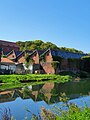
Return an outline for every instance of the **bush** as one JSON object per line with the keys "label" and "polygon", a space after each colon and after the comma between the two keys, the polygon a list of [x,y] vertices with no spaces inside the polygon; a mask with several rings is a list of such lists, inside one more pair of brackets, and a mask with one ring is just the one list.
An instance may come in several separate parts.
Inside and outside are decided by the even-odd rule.
{"label": "bush", "polygon": [[87,78],[88,77],[88,73],[84,71],[79,71],[81,72],[77,72],[76,75],[81,78]]}
{"label": "bush", "polygon": [[72,104],[69,106],[69,110],[67,111],[65,111],[61,112],[61,116],[57,116],[56,119],[57,120],[90,120],[90,108],[86,107],[84,107],[84,109],[78,107],[74,104]]}
{"label": "bush", "polygon": [[71,77],[67,75],[65,76],[56,75],[52,75],[42,74],[44,75],[40,74],[39,75],[33,74],[28,74],[24,75],[0,75],[0,82],[5,83],[15,83],[26,82],[30,82],[34,81],[32,82],[37,81],[35,82],[39,81],[43,81],[54,80],[58,80],[60,82],[66,82],[71,80]]}
{"label": "bush", "polygon": [[71,71],[63,71],[58,74],[62,75],[66,75],[75,76],[75,73]]}

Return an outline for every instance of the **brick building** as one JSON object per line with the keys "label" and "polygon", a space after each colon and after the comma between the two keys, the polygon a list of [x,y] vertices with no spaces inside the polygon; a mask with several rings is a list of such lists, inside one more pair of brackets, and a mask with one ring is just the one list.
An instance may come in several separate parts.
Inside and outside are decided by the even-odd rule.
{"label": "brick building", "polygon": [[58,61],[59,65],[58,63],[58,69],[57,71],[58,73],[64,71],[79,71],[80,69],[79,62],[80,64],[80,59],[81,57],[86,55],[87,54],[82,54],[70,52],[63,51],[59,50],[55,50],[47,49],[48,50],[43,51],[45,50],[38,50],[30,51],[26,52],[26,51],[20,53],[17,57],[17,62],[20,63],[25,63],[25,54],[28,53],[29,55],[29,59],[33,60],[33,71],[35,74],[35,71],[39,71],[41,73],[53,74],[55,73],[55,69],[52,66],[52,62],[54,61]]}
{"label": "brick building", "polygon": [[0,40],[0,48],[2,48],[2,51],[5,52],[10,52],[12,50],[19,51],[19,46],[17,46],[15,42],[11,42],[2,40]]}
{"label": "brick building", "polygon": [[41,58],[41,65],[45,73],[53,73],[51,74],[55,73],[55,70],[52,66],[52,62],[54,61],[58,61],[59,62],[58,67],[58,72],[65,71],[75,71],[73,72],[81,70],[80,69],[80,65],[79,67],[80,63],[80,58],[87,55],[88,54],[82,54],[70,52],[58,50],[53,50],[49,49],[47,50],[40,56]]}
{"label": "brick building", "polygon": [[86,54],[82,54],[70,52],[60,50],[56,50],[48,49],[46,50],[39,50],[29,51],[25,50],[27,51],[22,51],[22,52],[18,50],[19,51],[13,50],[11,51],[6,55],[8,59],[12,60],[13,62],[17,62],[17,64],[21,64],[25,66],[25,58],[26,54],[29,54],[29,58],[32,62],[33,59],[33,64],[30,64],[30,69],[31,69],[33,70],[29,70],[33,72],[30,73],[35,73],[37,71],[40,73],[53,74],[55,73],[55,69],[53,68],[52,63],[53,62],[57,61],[58,62],[57,71],[56,69],[57,73],[64,71],[73,71],[75,72],[80,70],[80,65],[79,65],[81,57],[88,55]]}
{"label": "brick building", "polygon": [[1,47],[0,49],[0,63],[1,61],[1,54],[2,56]]}
{"label": "brick building", "polygon": [[24,50],[26,51],[19,52],[21,53],[17,55],[16,60],[17,63],[25,63],[25,55],[28,54],[30,55],[32,52],[33,51]]}
{"label": "brick building", "polygon": [[21,54],[19,53],[23,53],[21,51],[17,51],[13,50],[11,51],[8,53],[7,53],[6,57],[15,62],[16,62],[17,57]]}
{"label": "brick building", "polygon": [[11,73],[15,73],[16,69],[16,64],[14,62],[7,58],[1,58],[0,69],[0,73],[2,74],[6,73],[7,74]]}
{"label": "brick building", "polygon": [[32,59],[33,60],[35,64],[40,64],[40,56],[43,54],[44,50],[35,50],[29,55],[30,59]]}

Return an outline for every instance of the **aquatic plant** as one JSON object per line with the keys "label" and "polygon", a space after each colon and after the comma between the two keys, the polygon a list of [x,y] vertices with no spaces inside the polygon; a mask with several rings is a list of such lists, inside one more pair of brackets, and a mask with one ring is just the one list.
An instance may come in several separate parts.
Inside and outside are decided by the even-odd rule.
{"label": "aquatic plant", "polygon": [[5,109],[0,109],[1,119],[2,120],[14,120],[14,118],[12,116],[10,108],[3,108]]}

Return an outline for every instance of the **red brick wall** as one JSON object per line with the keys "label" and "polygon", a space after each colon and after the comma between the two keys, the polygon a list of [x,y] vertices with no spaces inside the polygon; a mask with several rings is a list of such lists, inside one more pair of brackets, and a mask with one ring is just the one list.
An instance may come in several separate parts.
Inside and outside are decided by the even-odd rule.
{"label": "red brick wall", "polygon": [[7,58],[11,59],[15,59],[16,57],[15,53],[13,52],[10,54],[9,54]]}
{"label": "red brick wall", "polygon": [[19,58],[18,56],[17,62],[20,63],[24,63],[25,61],[25,53],[23,53]]}
{"label": "red brick wall", "polygon": [[[35,64],[39,64],[39,56],[37,52],[33,54],[30,58],[31,59],[33,59]],[[21,54],[23,55],[19,57],[18,60],[19,63],[24,63],[25,61],[25,54]]]}
{"label": "red brick wall", "polygon": [[77,67],[77,61],[69,61],[68,65],[69,64],[68,66],[70,71],[76,71],[80,70],[79,67],[79,62]]}
{"label": "red brick wall", "polygon": [[24,63],[25,61],[25,57],[23,56],[18,59],[18,63]]}
{"label": "red brick wall", "polygon": [[53,74],[55,72],[51,64],[51,63],[53,60],[52,56],[50,51],[48,51],[45,56],[45,62],[43,62],[45,63],[41,62],[41,65],[45,73],[49,74]]}
{"label": "red brick wall", "polygon": [[61,63],[61,70],[68,70],[68,60],[67,59],[63,59]]}
{"label": "red brick wall", "polygon": [[54,70],[51,64],[52,63],[41,63],[41,65],[45,73],[50,74],[54,74]]}
{"label": "red brick wall", "polygon": [[[39,56],[37,52],[33,54],[30,58],[31,59],[33,59],[35,64],[39,64]],[[25,53],[23,54],[18,58],[18,62],[20,63],[24,63],[25,61]]]}
{"label": "red brick wall", "polygon": [[53,60],[52,56],[50,51],[49,50],[46,54],[45,58],[46,60],[44,61],[48,62],[52,62]]}
{"label": "red brick wall", "polygon": [[38,52],[35,52],[31,57],[31,59],[33,59],[35,64],[39,64],[39,57]]}

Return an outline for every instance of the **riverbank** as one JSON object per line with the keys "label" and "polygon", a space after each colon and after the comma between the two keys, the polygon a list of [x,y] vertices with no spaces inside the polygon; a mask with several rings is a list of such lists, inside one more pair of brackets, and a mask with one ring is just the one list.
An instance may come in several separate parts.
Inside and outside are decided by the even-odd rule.
{"label": "riverbank", "polygon": [[[68,110],[64,111],[66,110],[60,110],[62,109],[58,108],[56,110],[58,114],[56,114],[56,115],[49,110],[47,110],[44,108],[41,109],[41,116],[42,120],[43,120],[44,117],[46,120],[52,120],[50,119],[55,120],[90,120],[90,108],[86,106],[84,106],[84,108],[79,107],[75,104],[71,103],[68,107]],[[39,120],[39,118],[33,116],[34,120]],[[38,119],[35,119],[36,118]]]}
{"label": "riverbank", "polygon": [[47,81],[50,80],[59,80],[61,82],[65,82],[70,81],[72,77],[68,75],[63,76],[59,75],[54,75],[40,74],[39,75],[33,74],[27,74],[25,75],[0,75],[0,83],[20,83],[33,82]]}
{"label": "riverbank", "polygon": [[21,87],[28,85],[39,84],[47,82],[51,82],[51,81],[55,82],[56,81],[62,83],[63,83],[67,82],[72,81],[72,77],[68,75],[63,75],[65,76],[59,75],[55,75],[51,74],[53,75],[49,74],[51,75],[43,74],[28,74],[24,75],[0,75],[0,91],[7,89],[9,89]]}

